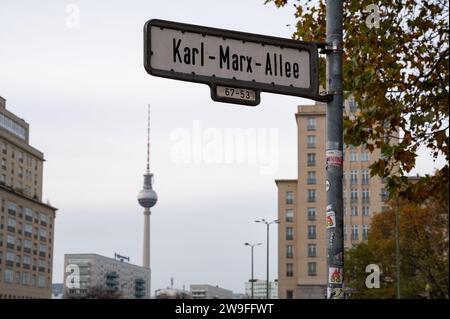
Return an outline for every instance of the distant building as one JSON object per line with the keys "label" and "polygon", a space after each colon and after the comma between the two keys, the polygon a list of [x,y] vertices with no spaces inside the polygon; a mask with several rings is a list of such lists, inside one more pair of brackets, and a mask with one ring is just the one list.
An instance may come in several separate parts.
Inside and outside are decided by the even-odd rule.
{"label": "distant building", "polygon": [[51,299],[63,299],[64,291],[64,284],[60,283],[54,283],[56,284],[52,284],[52,292]]}
{"label": "distant building", "polygon": [[189,291],[173,288],[167,288],[163,289],[157,289],[155,292],[155,299],[192,299],[192,295]]}
{"label": "distant building", "polygon": [[194,285],[190,285],[190,289],[192,296],[193,299],[233,299],[233,291],[229,290],[216,286],[204,284],[192,284]]}
{"label": "distant building", "polygon": [[0,96],[0,238],[0,299],[50,298],[52,290],[53,252],[56,209],[48,204],[42,202],[43,180],[43,168],[44,154],[29,144],[29,124],[6,109],[6,100]]}
{"label": "distant building", "polygon": [[[267,286],[266,282],[268,281],[264,280],[255,279],[253,288],[254,290],[254,299],[266,299],[267,295],[267,289],[266,291]],[[278,299],[278,281],[276,280],[273,282],[269,282],[269,299]],[[248,298],[252,297],[251,296],[251,282],[246,282],[245,285],[245,292]]]}
{"label": "distant building", "polygon": [[233,299],[248,299],[248,296],[246,294],[242,293],[233,293]]}
{"label": "distant building", "polygon": [[91,292],[96,293],[105,293],[109,296],[114,295],[118,298],[131,299],[150,299],[150,291],[145,287],[149,287],[150,276],[150,272],[149,268],[139,266],[122,261],[96,254],[66,254],[64,262],[65,269],[64,280],[64,298],[86,298],[90,296]]}

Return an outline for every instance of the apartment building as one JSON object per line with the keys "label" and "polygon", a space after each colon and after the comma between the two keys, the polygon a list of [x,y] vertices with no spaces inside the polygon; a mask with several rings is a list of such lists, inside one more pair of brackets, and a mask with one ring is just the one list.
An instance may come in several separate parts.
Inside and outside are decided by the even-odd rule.
{"label": "apartment building", "polygon": [[[278,294],[280,299],[320,299],[326,297],[327,278],[326,235],[325,217],[326,213],[326,103],[317,103],[313,105],[299,105],[296,115],[298,142],[298,179],[281,179],[275,181],[278,189]],[[347,248],[366,240],[372,216],[388,208],[383,202],[388,198],[382,180],[378,177],[370,178],[370,164],[380,156],[379,149],[371,153],[363,147],[344,146],[343,184],[344,192],[344,244]],[[350,115],[358,111],[355,102],[350,99],[345,102],[345,112]]]}

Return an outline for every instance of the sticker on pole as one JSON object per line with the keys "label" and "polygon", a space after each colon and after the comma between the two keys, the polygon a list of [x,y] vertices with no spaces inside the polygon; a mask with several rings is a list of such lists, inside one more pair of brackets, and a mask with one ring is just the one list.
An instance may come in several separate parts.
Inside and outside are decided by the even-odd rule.
{"label": "sticker on pole", "polygon": [[341,299],[344,297],[343,292],[343,288],[332,288],[328,287],[327,290],[327,299]]}
{"label": "sticker on pole", "polygon": [[329,283],[332,284],[342,284],[342,268],[334,267],[330,267],[329,270]]}
{"label": "sticker on pole", "polygon": [[343,163],[342,151],[338,150],[327,150],[326,153],[326,162],[328,166],[342,167]]}
{"label": "sticker on pole", "polygon": [[332,228],[336,227],[336,219],[335,212],[333,211],[327,211],[326,214],[326,228]]}

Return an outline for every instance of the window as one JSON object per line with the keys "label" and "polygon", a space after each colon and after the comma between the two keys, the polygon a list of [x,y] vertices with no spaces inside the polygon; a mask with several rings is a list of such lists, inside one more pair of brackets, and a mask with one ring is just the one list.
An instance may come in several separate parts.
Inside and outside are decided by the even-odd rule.
{"label": "window", "polygon": [[5,184],[6,182],[6,175],[5,174],[1,174],[0,177],[0,182],[1,184]]}
{"label": "window", "polygon": [[47,230],[45,228],[41,227],[40,230],[40,237],[46,238],[47,236]]}
{"label": "window", "polygon": [[368,225],[364,224],[362,230],[362,232],[363,240],[367,240],[368,236],[368,229],[369,231]]}
{"label": "window", "polygon": [[367,170],[363,170],[362,173],[362,182],[363,184],[367,184],[369,183],[370,173],[369,175],[369,170],[365,169]]}
{"label": "window", "polygon": [[46,279],[44,275],[39,275],[38,280],[38,287],[42,288],[46,287]]}
{"label": "window", "polygon": [[29,240],[24,240],[24,248],[28,248],[31,249],[31,241]]}
{"label": "window", "polygon": [[287,290],[286,293],[286,299],[293,299],[293,291],[291,290]]}
{"label": "window", "polygon": [[346,217],[347,214],[347,208],[344,204],[343,208],[343,212]]}
{"label": "window", "polygon": [[316,262],[308,262],[308,276],[315,276],[317,275],[316,268],[317,268],[316,266]]}
{"label": "window", "polygon": [[28,256],[24,255],[23,258],[23,264],[28,265],[32,264],[31,263],[31,258]]}
{"label": "window", "polygon": [[362,190],[362,199],[363,203],[368,203],[369,201],[369,189],[366,188]]}
{"label": "window", "polygon": [[293,240],[293,228],[291,227],[286,227],[286,240]]}
{"label": "window", "polygon": [[39,251],[45,253],[46,251],[46,245],[44,244],[40,244],[39,247]]}
{"label": "window", "polygon": [[6,269],[4,274],[4,278],[5,282],[10,283],[14,282],[13,281],[14,273],[12,269]]}
{"label": "window", "polygon": [[351,202],[357,202],[358,196],[358,190],[356,189],[351,189]]}
{"label": "window", "polygon": [[357,153],[354,151],[350,151],[350,161],[357,161]]}
{"label": "window", "polygon": [[347,227],[345,224],[343,227],[344,237],[344,241],[348,240],[347,239]]}
{"label": "window", "polygon": [[14,121],[8,117],[3,114],[0,113],[0,127],[15,135],[17,137],[23,140],[26,140],[26,128],[18,124]]}
{"label": "window", "polygon": [[361,152],[361,161],[369,161],[369,153],[368,151],[365,151]]}
{"label": "window", "polygon": [[368,216],[370,215],[369,206],[363,206],[362,211],[363,216]]}
{"label": "window", "polygon": [[316,130],[316,118],[308,118],[307,123],[307,130]]}
{"label": "window", "polygon": [[317,254],[316,248],[316,244],[308,244],[308,257],[316,257],[316,252]]}
{"label": "window", "polygon": [[25,209],[25,216],[27,220],[31,220],[33,217],[33,210],[29,208],[25,208],[24,211]]}
{"label": "window", "polygon": [[11,202],[9,202],[8,206],[8,210],[14,212],[16,212],[17,208],[17,205],[15,203]]}
{"label": "window", "polygon": [[16,226],[16,220],[12,218],[8,218],[8,227],[10,227],[15,228]]}
{"label": "window", "polygon": [[7,243],[13,245],[15,244],[15,237],[11,235],[7,235]]}
{"label": "window", "polygon": [[6,260],[12,262],[14,262],[14,254],[12,252],[8,251],[6,254]]}
{"label": "window", "polygon": [[45,268],[46,264],[45,265],[45,260],[43,259],[39,259],[39,267],[41,267]]}
{"label": "window", "polygon": [[316,190],[312,189],[308,189],[308,202],[316,202]]}
{"label": "window", "polygon": [[286,194],[286,204],[293,204],[293,192],[291,191],[287,191]]}
{"label": "window", "polygon": [[24,228],[25,233],[33,234],[33,228],[31,224],[29,224],[25,223]]}
{"label": "window", "polygon": [[356,184],[357,182],[357,178],[358,172],[355,170],[351,170],[350,175],[350,183],[352,184]]}
{"label": "window", "polygon": [[28,286],[30,283],[30,273],[28,272],[23,272],[23,280],[22,278],[23,282],[22,280],[23,285],[24,285]]}
{"label": "window", "polygon": [[308,239],[316,239],[316,226],[314,225],[308,225]]}
{"label": "window", "polygon": [[352,206],[351,209],[351,215],[354,216],[358,216],[358,207],[356,206]]}
{"label": "window", "polygon": [[352,225],[352,240],[358,240],[358,225],[354,225],[356,224]]}
{"label": "window", "polygon": [[308,153],[307,156],[307,166],[315,166],[316,164],[316,154],[314,153]]}
{"label": "window", "polygon": [[316,172],[314,171],[308,171],[307,183],[310,184],[316,184]]}
{"label": "window", "polygon": [[15,281],[16,284],[20,284],[21,275],[20,272],[16,272]]}
{"label": "window", "polygon": [[307,147],[310,148],[315,148],[316,146],[316,136],[314,135],[308,135],[307,138]]}
{"label": "window", "polygon": [[48,222],[48,216],[46,214],[42,213],[40,215],[40,221],[46,223]]}
{"label": "window", "polygon": [[291,263],[287,263],[286,266],[286,276],[289,277],[293,277],[293,264]]}
{"label": "window", "polygon": [[285,214],[286,220],[285,218],[286,222],[293,222],[294,220],[294,213],[292,209],[286,209]]}
{"label": "window", "polygon": [[313,221],[311,220],[316,220],[316,208],[310,207],[308,209],[308,220]]}
{"label": "window", "polygon": [[293,258],[293,246],[291,245],[287,245],[286,248],[286,258]]}

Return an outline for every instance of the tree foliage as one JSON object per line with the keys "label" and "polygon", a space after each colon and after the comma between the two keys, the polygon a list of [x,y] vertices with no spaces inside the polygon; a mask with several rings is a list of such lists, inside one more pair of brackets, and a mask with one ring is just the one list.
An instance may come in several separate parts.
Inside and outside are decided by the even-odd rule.
{"label": "tree foliage", "polygon": [[[416,298],[420,297],[439,298],[448,298],[449,280],[449,263],[448,220],[448,194],[444,205],[440,202],[443,198],[430,198],[423,204],[409,203],[402,201],[390,203],[394,210],[379,214],[373,217],[367,243],[362,243],[347,251],[345,258],[345,271],[346,285],[354,289],[353,298],[396,298],[396,235],[395,208],[399,205],[399,217],[401,281],[401,294],[403,298]],[[364,283],[368,274],[364,270],[368,264],[376,264],[380,267],[381,273],[380,289],[368,289]]]}
{"label": "tree foliage", "polygon": [[[360,145],[365,144],[369,150],[380,149],[383,155],[371,165],[371,174],[385,178],[391,195],[398,194],[405,198],[421,201],[444,188],[448,181],[449,112],[448,108],[449,74],[449,11],[448,2],[444,0],[421,1],[409,0],[398,1],[390,0],[351,0],[344,2],[344,91],[354,96],[360,111],[355,118],[346,118],[344,122],[344,139],[347,144]],[[295,5],[295,15],[298,20],[293,38],[305,41],[325,41],[326,29],[326,6],[324,0],[312,1],[296,0]],[[420,147],[425,147],[430,153],[430,162],[440,156],[444,156],[447,162],[435,175],[423,177],[417,184],[410,184],[406,176],[415,166],[417,154]],[[285,6],[288,0],[266,0],[265,3],[273,2],[277,7]],[[377,17],[369,5],[376,5],[379,13],[378,27],[375,23]],[[400,133],[401,138],[398,143],[390,143],[388,139],[398,137]]]}

